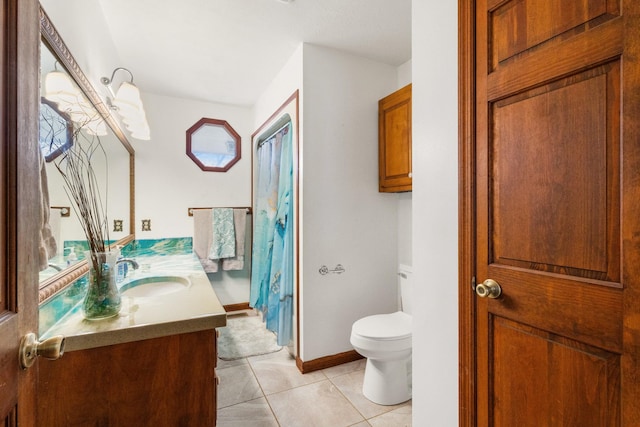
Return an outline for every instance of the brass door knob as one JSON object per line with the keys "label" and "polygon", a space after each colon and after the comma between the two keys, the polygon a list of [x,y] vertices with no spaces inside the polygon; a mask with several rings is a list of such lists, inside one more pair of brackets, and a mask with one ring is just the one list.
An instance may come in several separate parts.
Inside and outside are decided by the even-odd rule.
{"label": "brass door knob", "polygon": [[52,337],[39,342],[35,333],[29,333],[22,338],[20,346],[20,352],[19,356],[20,360],[20,364],[23,369],[29,368],[35,361],[38,356],[41,356],[47,359],[55,360],[63,356],[65,337],[61,335]]}
{"label": "brass door knob", "polygon": [[500,285],[495,281],[491,279],[486,279],[483,283],[476,285],[476,290],[475,288],[476,293],[479,297],[486,298],[490,298],[494,299],[499,297],[502,292]]}

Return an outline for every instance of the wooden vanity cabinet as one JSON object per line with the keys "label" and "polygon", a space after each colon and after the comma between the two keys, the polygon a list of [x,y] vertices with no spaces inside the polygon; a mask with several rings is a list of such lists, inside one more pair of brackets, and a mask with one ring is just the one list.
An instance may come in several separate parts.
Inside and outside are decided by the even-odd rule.
{"label": "wooden vanity cabinet", "polygon": [[411,95],[411,83],[379,101],[379,192],[406,192],[412,190],[412,153],[411,124],[412,118]]}
{"label": "wooden vanity cabinet", "polygon": [[171,426],[215,426],[216,422],[216,335],[214,329],[64,353],[58,361],[39,360],[38,425],[47,427],[90,426]]}

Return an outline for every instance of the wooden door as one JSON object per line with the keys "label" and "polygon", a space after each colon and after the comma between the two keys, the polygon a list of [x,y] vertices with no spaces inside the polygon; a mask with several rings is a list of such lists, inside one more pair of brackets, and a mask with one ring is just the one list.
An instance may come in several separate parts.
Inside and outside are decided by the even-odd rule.
{"label": "wooden door", "polygon": [[38,3],[32,0],[6,0],[0,3],[0,72],[2,96],[0,106],[0,177],[1,184],[0,196],[0,425],[13,426],[19,425],[30,426],[35,425],[37,367],[23,371],[18,364],[18,349],[21,338],[28,332],[37,332],[38,273],[37,260],[39,212],[36,208],[39,204],[37,196],[39,172],[37,160],[38,138],[38,84],[39,44]]}
{"label": "wooden door", "polygon": [[463,245],[472,253],[463,257],[463,280],[475,275],[476,287],[489,278],[501,285],[501,295],[496,299],[474,296],[468,281],[461,286],[461,307],[475,314],[461,314],[470,337],[462,345],[462,362],[473,369],[462,372],[461,424],[487,426],[640,426],[640,297],[640,3],[636,0],[478,0],[461,3],[462,45],[461,53],[462,89],[462,153],[468,161],[464,166],[462,191]]}

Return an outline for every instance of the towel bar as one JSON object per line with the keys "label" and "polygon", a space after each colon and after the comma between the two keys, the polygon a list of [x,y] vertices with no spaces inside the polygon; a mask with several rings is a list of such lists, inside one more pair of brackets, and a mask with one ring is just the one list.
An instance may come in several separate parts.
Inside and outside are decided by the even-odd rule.
{"label": "towel bar", "polygon": [[49,208],[54,209],[59,209],[61,217],[69,217],[70,215],[71,208],[70,207],[60,206],[52,206]]}
{"label": "towel bar", "polygon": [[[214,209],[211,207],[194,207],[192,208],[188,208],[188,216],[192,217],[193,215],[193,211],[197,209]],[[250,207],[226,207],[224,208],[239,209],[246,209],[246,211],[248,215],[252,214],[252,208]]]}

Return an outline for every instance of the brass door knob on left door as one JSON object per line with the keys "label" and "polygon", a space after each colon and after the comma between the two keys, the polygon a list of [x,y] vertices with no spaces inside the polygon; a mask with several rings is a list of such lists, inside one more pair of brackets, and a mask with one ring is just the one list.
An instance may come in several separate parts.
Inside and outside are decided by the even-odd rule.
{"label": "brass door knob on left door", "polygon": [[486,279],[483,283],[476,285],[476,290],[475,288],[476,294],[480,297],[485,298],[489,298],[493,299],[497,298],[502,294],[502,290],[499,284],[495,281],[491,279]]}
{"label": "brass door knob on left door", "polygon": [[25,369],[29,368],[35,361],[38,355],[50,360],[55,360],[61,358],[64,352],[65,337],[61,335],[48,338],[41,342],[38,341],[38,336],[34,333],[28,333],[21,340],[19,357],[21,367]]}

